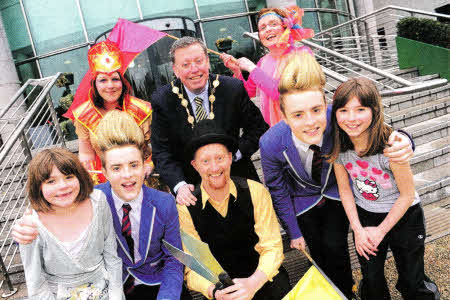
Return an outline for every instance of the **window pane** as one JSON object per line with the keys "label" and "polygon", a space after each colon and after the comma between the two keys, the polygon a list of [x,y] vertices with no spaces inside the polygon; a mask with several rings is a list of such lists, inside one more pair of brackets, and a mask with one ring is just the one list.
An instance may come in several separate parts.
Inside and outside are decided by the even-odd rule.
{"label": "window pane", "polygon": [[319,8],[327,8],[334,9],[336,8],[334,0],[318,0],[318,4]]}
{"label": "window pane", "polygon": [[[76,89],[87,71],[88,71],[88,65],[87,56],[88,48],[84,47],[79,49],[74,50],[64,53],[45,58],[40,60],[40,64],[42,73],[44,77],[53,75],[59,72],[70,72],[74,74],[74,84],[70,86],[73,95],[75,93]],[[55,106],[59,106],[59,99],[62,95],[63,89],[53,89],[51,94],[53,102]]]}
{"label": "window pane", "polygon": [[343,11],[348,12],[347,1],[345,0],[336,0],[336,7],[338,10],[342,10]]}
{"label": "window pane", "polygon": [[160,16],[185,16],[193,19],[197,19],[196,13],[193,0],[171,0],[170,2],[164,1],[154,1],[140,0],[141,9],[143,14],[144,18],[148,18]]}
{"label": "window pane", "polygon": [[315,8],[315,4],[314,0],[297,0],[297,5],[301,8]]}
{"label": "window pane", "polygon": [[223,15],[237,13],[246,12],[246,8],[243,0],[198,0],[197,3],[199,7],[200,17],[203,18]]}
{"label": "window pane", "polygon": [[135,20],[139,19],[139,13],[136,1],[132,0],[122,1],[124,0],[98,0],[94,1],[90,0],[80,0],[80,3],[88,33],[89,40],[92,41],[100,34],[105,31],[112,29],[117,22],[118,18],[122,18],[130,20]]}
{"label": "window pane", "polygon": [[313,29],[315,33],[318,33],[320,31],[317,13],[315,12],[305,12],[305,13],[302,20],[302,26],[305,28],[309,28]]}
{"label": "window pane", "polygon": [[25,23],[19,2],[15,0],[1,2],[0,8],[3,21],[4,27],[10,48],[13,54],[15,50],[23,49],[29,47],[31,43],[27,32]]}
{"label": "window pane", "polygon": [[327,29],[334,26],[338,25],[337,15],[333,13],[319,13],[322,29],[323,30]]}
{"label": "window pane", "polygon": [[[250,31],[249,23],[247,17],[240,17],[231,19],[208,22],[203,24],[203,28],[205,33],[207,47],[213,50],[218,50],[215,43],[219,38],[230,38],[234,40],[232,44],[232,49],[227,52],[236,57],[242,57],[244,56],[254,60],[256,54],[253,45],[252,39],[243,37],[242,34],[246,31]],[[222,69],[223,65],[219,57],[215,55],[210,55],[210,60],[213,73],[224,73],[226,69]]]}
{"label": "window pane", "polygon": [[45,1],[24,0],[24,5],[29,21],[33,39],[35,43],[37,54],[43,54],[61,48],[86,42],[82,30],[81,22],[75,2],[71,1],[49,0]]}

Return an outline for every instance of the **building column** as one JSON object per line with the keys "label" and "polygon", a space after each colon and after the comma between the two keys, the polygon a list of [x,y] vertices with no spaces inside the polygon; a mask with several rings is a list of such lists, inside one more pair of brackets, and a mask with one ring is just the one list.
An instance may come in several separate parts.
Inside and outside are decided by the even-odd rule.
{"label": "building column", "polygon": [[[20,83],[11,52],[4,27],[1,14],[0,15],[0,68],[1,72],[0,81],[0,111],[8,104],[14,95],[20,88]],[[4,122],[0,120],[0,134],[3,141],[4,142],[14,128],[16,124],[12,124],[8,126],[4,126]],[[2,119],[10,117],[14,118],[25,111],[25,109],[22,109],[16,113],[15,116],[10,116],[9,117],[7,113]]]}

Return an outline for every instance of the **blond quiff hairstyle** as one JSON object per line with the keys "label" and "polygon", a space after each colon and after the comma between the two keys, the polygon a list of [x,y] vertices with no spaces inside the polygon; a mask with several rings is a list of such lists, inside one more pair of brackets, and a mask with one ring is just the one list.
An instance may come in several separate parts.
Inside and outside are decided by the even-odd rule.
{"label": "blond quiff hairstyle", "polygon": [[326,83],[326,79],[321,67],[313,55],[305,51],[299,51],[291,54],[280,78],[278,87],[281,111],[284,113],[284,97],[289,94],[309,90],[320,90],[323,94],[323,89]]}
{"label": "blond quiff hairstyle", "polygon": [[95,136],[93,139],[93,144],[102,161],[103,166],[105,166],[104,156],[105,152],[114,148],[125,146],[135,146],[141,153],[143,158],[143,151],[145,144],[144,134],[133,118],[125,112],[116,110],[114,110],[107,113],[99,123],[96,129]]}

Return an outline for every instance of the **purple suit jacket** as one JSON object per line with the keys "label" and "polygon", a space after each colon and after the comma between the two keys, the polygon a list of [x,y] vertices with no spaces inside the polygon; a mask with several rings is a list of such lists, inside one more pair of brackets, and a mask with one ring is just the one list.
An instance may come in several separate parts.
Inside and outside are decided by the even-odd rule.
{"label": "purple suit jacket", "polygon": [[[302,236],[296,217],[314,207],[324,196],[328,198],[340,201],[334,172],[332,166],[323,158],[321,181],[321,185],[317,185],[306,172],[292,138],[292,132],[289,126],[283,120],[277,124],[269,129],[260,139],[260,145],[261,161],[266,185],[269,189],[276,212],[281,221],[283,227],[287,232],[290,239],[295,239]],[[331,152],[333,143],[332,134],[332,129],[330,124],[331,106],[327,108],[327,126],[324,133],[323,142],[321,150],[323,155]]]}
{"label": "purple suit jacket", "polygon": [[116,211],[109,182],[97,186],[94,188],[102,190],[105,194],[112,213],[114,227],[118,244],[117,251],[123,262],[123,283],[127,280],[128,276],[133,276],[137,279],[148,285],[160,285],[160,287],[157,299],[180,299],[183,280],[183,267],[181,263],[174,258],[162,244],[162,238],[179,249],[183,249],[182,248],[178,215],[174,200],[171,195],[143,186],[143,200],[139,233],[139,252],[142,259],[138,262],[134,263],[132,262],[127,243],[121,233],[121,224]]}

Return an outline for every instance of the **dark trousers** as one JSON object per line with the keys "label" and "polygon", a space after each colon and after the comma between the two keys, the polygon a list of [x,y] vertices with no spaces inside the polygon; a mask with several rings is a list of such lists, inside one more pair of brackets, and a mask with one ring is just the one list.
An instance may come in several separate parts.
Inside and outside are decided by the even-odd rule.
{"label": "dark trousers", "polygon": [[[363,277],[363,281],[360,290],[362,300],[372,300],[390,299],[389,291],[384,273],[384,266],[389,246],[392,251],[398,273],[398,279],[396,287],[402,295],[403,299],[439,299],[439,293],[435,284],[427,278],[424,272],[424,250],[425,230],[423,210],[420,204],[416,204],[408,209],[404,215],[399,221],[384,238],[378,247],[378,251],[376,256],[370,256],[368,261],[363,257],[358,255]],[[373,213],[357,207],[359,219],[363,227],[372,226],[378,226],[385,218],[388,213]]]}
{"label": "dark trousers", "polygon": [[327,199],[322,206],[313,208],[297,217],[298,224],[311,254],[312,258],[344,295],[350,300],[353,295],[352,289],[353,283],[348,244],[348,237],[349,223],[343,207],[340,201]]}
{"label": "dark trousers", "polygon": [[[144,299],[151,300],[156,300],[159,291],[160,285],[148,286],[149,285],[139,284],[141,285],[136,285],[132,292],[130,294],[126,295],[126,300],[140,300]],[[184,284],[183,285],[182,291],[181,295],[180,300],[192,300],[192,297],[188,291]]]}
{"label": "dark trousers", "polygon": [[284,267],[281,266],[277,275],[273,278],[271,282],[269,281],[257,292],[253,298],[253,300],[279,300],[283,298],[291,289],[290,283],[289,279],[288,274]]}

